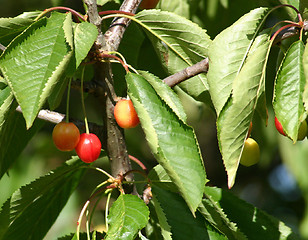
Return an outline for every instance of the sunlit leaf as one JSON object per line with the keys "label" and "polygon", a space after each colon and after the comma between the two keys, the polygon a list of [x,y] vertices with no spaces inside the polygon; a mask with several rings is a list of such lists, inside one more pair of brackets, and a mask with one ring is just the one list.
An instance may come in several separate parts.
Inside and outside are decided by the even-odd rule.
{"label": "sunlit leaf", "polygon": [[19,34],[34,22],[34,20],[40,13],[40,11],[36,11],[34,12],[25,12],[13,18],[0,18],[0,43],[4,45],[5,46],[9,44],[13,39],[15,37]]}
{"label": "sunlit leaf", "polygon": [[176,186],[187,203],[193,213],[201,201],[202,195],[202,189],[206,182],[206,176],[199,148],[193,129],[185,124],[159,96],[151,85],[142,76],[131,73],[126,76],[129,91],[129,95],[134,104],[146,136],[149,145],[158,162],[162,165]]}
{"label": "sunlit leaf", "polygon": [[[162,62],[166,68],[169,74],[173,74],[204,59],[207,55],[209,45],[211,41],[205,30],[204,30],[194,23],[185,18],[170,12],[155,10],[145,10],[138,13],[135,17],[136,17],[135,21],[147,30],[151,39]],[[180,84],[180,87],[187,93],[195,98],[203,100],[203,95],[207,93],[208,89],[207,79],[205,74],[199,74],[199,75]]]}
{"label": "sunlit leaf", "polygon": [[140,73],[152,86],[160,97],[177,115],[183,122],[186,122],[187,117],[183,106],[181,101],[175,92],[170,89],[170,87],[165,84],[152,74],[148,72],[143,71],[139,71],[139,75]]}
{"label": "sunlit leaf", "polygon": [[127,195],[120,195],[117,200],[113,203],[108,216],[108,220],[109,228],[107,233],[106,240],[130,240],[134,239],[138,232],[140,230],[145,227],[148,221],[149,215],[149,211],[147,207],[143,201],[139,198],[134,195],[125,194]]}
{"label": "sunlit leaf", "polygon": [[219,116],[217,122],[218,137],[220,149],[228,176],[228,185],[230,189],[235,181],[236,174],[239,164],[240,158],[251,120],[255,109],[256,109],[258,97],[263,89],[266,65],[271,44],[270,44],[268,32],[257,37],[241,70],[237,75],[233,83],[233,94]]}
{"label": "sunlit leaf", "polygon": [[210,86],[210,92],[213,103],[218,116],[222,109],[231,95],[232,87],[234,80],[240,72],[244,64],[251,49],[251,47],[264,21],[266,13],[268,12],[268,8],[257,8],[243,16],[232,25],[221,32],[213,41],[209,48],[210,67],[208,74],[208,82]]}
{"label": "sunlit leaf", "polygon": [[67,14],[53,13],[49,19],[44,18],[36,22],[11,43],[3,54],[0,59],[0,68],[14,94],[15,97],[22,110],[26,122],[27,128],[30,128],[38,112],[45,102],[46,99],[50,94],[55,84],[61,77],[71,57],[73,52],[71,48],[67,34],[69,27],[71,28],[71,14]]}
{"label": "sunlit leaf", "polygon": [[159,9],[160,9],[164,11],[172,12],[179,15],[184,17],[188,19],[190,18],[190,9],[191,1],[187,0],[165,0],[159,2]]}
{"label": "sunlit leaf", "polygon": [[275,112],[276,117],[282,125],[284,130],[288,136],[296,143],[299,128],[301,123],[305,117],[305,111],[303,101],[303,93],[305,85],[305,78],[303,66],[303,62],[304,46],[302,41],[297,41],[291,45],[284,58],[278,71],[276,78],[273,105]]}
{"label": "sunlit leaf", "polygon": [[151,183],[162,188],[167,190],[176,192],[178,191],[176,185],[174,185],[174,184],[167,173],[164,169],[160,164],[159,164],[152,168],[148,176],[151,181]]}
{"label": "sunlit leaf", "polygon": [[303,55],[303,67],[305,79],[306,79],[305,84],[303,95],[303,99],[304,105],[306,112],[308,112],[308,47],[307,47],[308,45],[306,44]]}
{"label": "sunlit leaf", "polygon": [[98,31],[95,25],[92,24],[87,22],[82,22],[84,23],[77,24],[77,26],[74,32],[74,43],[75,49],[76,67],[78,67],[82,60],[86,57],[98,35]]}

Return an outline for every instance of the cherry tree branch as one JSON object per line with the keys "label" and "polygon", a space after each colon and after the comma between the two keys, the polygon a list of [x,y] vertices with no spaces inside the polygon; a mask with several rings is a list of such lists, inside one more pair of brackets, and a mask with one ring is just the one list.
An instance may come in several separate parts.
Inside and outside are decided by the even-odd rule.
{"label": "cherry tree branch", "polygon": [[[37,116],[37,118],[51,123],[57,124],[65,120],[66,115],[61,113],[45,109],[41,109],[43,110],[40,110]],[[97,134],[101,134],[103,126],[90,122],[88,123],[90,131]],[[83,120],[74,119],[70,119],[70,122],[72,122],[80,129],[85,131],[85,125]],[[22,110],[20,106],[19,105],[16,109],[16,111],[22,113]]]}
{"label": "cherry tree branch", "polygon": [[[124,131],[117,124],[114,118],[113,111],[117,98],[114,88],[113,76],[110,62],[99,62],[95,64],[95,76],[96,80],[103,89],[103,94],[98,99],[104,109],[103,114],[104,125],[102,137],[102,142],[105,149],[108,153],[111,165],[111,171],[113,176],[115,176],[122,175],[132,170],[128,155],[124,135]],[[129,20],[125,18],[116,18],[112,23],[108,31],[104,35],[100,33],[95,45],[98,52],[113,51],[117,51],[118,48],[124,33],[129,23]],[[84,0],[88,8],[88,14],[90,22],[96,25],[98,29],[101,29],[101,18],[99,17],[95,0]],[[138,6],[141,0],[125,0],[119,10],[132,13],[136,12]],[[127,181],[133,181],[133,174],[129,174],[125,177]]]}
{"label": "cherry tree branch", "polygon": [[[115,18],[110,26],[109,30],[105,33],[105,37],[107,44],[107,46],[111,49],[106,49],[109,51],[113,51],[117,50],[123,37],[125,31],[130,22],[130,19],[126,18]],[[119,10],[122,11],[131,13],[135,13],[136,12],[141,1],[142,0],[124,0],[124,1]]]}
{"label": "cherry tree branch", "polygon": [[168,86],[173,87],[178,84],[201,73],[207,73],[209,66],[209,60],[210,59],[206,58],[205,59],[193,65],[188,67],[183,70],[172,75],[162,80],[168,85]]}

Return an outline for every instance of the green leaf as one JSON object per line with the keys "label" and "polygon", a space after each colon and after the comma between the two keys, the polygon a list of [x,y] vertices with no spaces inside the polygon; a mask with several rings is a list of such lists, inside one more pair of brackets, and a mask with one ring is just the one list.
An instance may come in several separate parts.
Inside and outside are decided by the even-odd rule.
{"label": "green leaf", "polygon": [[66,91],[68,83],[70,79],[71,78],[67,77],[63,76],[57,83],[54,87],[52,92],[48,98],[48,102],[50,110],[55,110],[61,103],[63,97]]}
{"label": "green leaf", "polygon": [[42,12],[38,11],[34,11],[36,12],[25,12],[13,18],[0,18],[0,43],[6,46],[7,45],[19,34],[35,21],[33,20]]}
{"label": "green leaf", "polygon": [[160,9],[164,11],[172,12],[176,14],[184,17],[188,19],[190,18],[190,7],[191,1],[187,0],[165,0],[159,2],[159,9]]}
{"label": "green leaf", "polygon": [[[140,11],[135,17],[136,22],[146,29],[154,46],[156,46],[156,50],[169,74],[173,74],[204,59],[207,55],[210,39],[206,32],[196,24],[183,17],[177,15],[173,13],[157,10]],[[205,74],[199,74],[199,75],[186,81],[179,85],[187,93],[195,98],[202,98],[203,94],[208,91],[208,85]]]}
{"label": "green leaf", "polygon": [[210,92],[213,103],[218,116],[228,100],[232,90],[233,82],[241,70],[251,49],[253,43],[264,21],[266,13],[268,12],[268,8],[257,8],[243,16],[232,25],[221,32],[213,41],[209,48],[210,67],[207,75],[210,88]]}
{"label": "green leaf", "polygon": [[228,184],[229,188],[233,187],[242,151],[252,117],[257,105],[258,98],[264,89],[264,80],[267,61],[271,44],[270,43],[268,33],[263,33],[257,37],[241,70],[237,75],[233,83],[233,93],[227,104],[219,116],[217,122],[217,130],[220,149],[228,176]]}
{"label": "green leaf", "polygon": [[42,120],[36,120],[32,128],[28,130],[26,129],[25,122],[21,113],[15,111],[17,105],[18,104],[14,103],[11,108],[5,116],[5,121],[1,127],[0,132],[0,179],[9,169],[15,162],[29,142],[32,137],[36,134],[38,130],[42,128],[45,122]]}
{"label": "green leaf", "polygon": [[209,223],[205,221],[205,220],[199,212],[197,212],[195,217],[192,215],[183,199],[176,193],[172,193],[154,186],[152,189],[153,194],[156,198],[158,203],[159,203],[162,210],[156,209],[157,212],[162,211],[165,215],[169,225],[171,227],[172,239],[181,240],[193,239],[196,240],[204,240],[209,239],[218,240],[222,239],[226,240],[227,238],[220,234],[211,227]]}
{"label": "green leaf", "polygon": [[277,118],[282,125],[284,130],[289,137],[295,142],[297,141],[297,137],[299,128],[301,123],[306,117],[303,102],[303,93],[305,85],[305,78],[303,66],[303,62],[304,46],[302,41],[297,41],[291,45],[286,54],[281,64],[276,77],[274,94],[273,105],[275,112]]}
{"label": "green leaf", "polygon": [[140,75],[129,73],[126,77],[129,89],[128,93],[136,109],[147,139],[149,145],[158,162],[162,165],[176,186],[187,203],[193,213],[201,201],[204,186],[206,182],[206,177],[200,150],[193,129],[185,124],[160,97],[150,83]]}
{"label": "green leaf", "polygon": [[11,43],[3,54],[0,59],[0,68],[14,94],[15,97],[22,110],[26,122],[27,128],[30,128],[40,109],[51,92],[53,87],[60,78],[70,60],[73,52],[68,42],[69,38],[67,34],[68,29],[71,24],[71,14],[67,14],[53,13],[49,19],[42,19],[35,23],[19,36]]}
{"label": "green leaf", "polygon": [[240,230],[246,235],[249,240],[272,239],[287,240],[300,239],[293,231],[282,222],[250,204],[238,198],[227,191],[218,188],[210,187],[206,187],[205,192],[206,196],[210,196],[213,201],[221,208],[230,220],[235,223],[236,222]]}
{"label": "green leaf", "polygon": [[159,164],[152,168],[148,175],[148,177],[151,181],[151,183],[161,188],[171,191],[176,192],[178,191],[177,187],[176,187],[163,167]]}
{"label": "green leaf", "polygon": [[76,67],[78,67],[82,61],[87,55],[96,39],[98,35],[98,31],[95,25],[92,24],[87,22],[83,22],[79,24],[78,23],[74,33],[74,43],[75,49]]}
{"label": "green leaf", "polygon": [[303,95],[303,100],[305,109],[308,114],[308,47],[307,47],[308,45],[306,44],[303,55],[303,65],[304,75],[306,80]]}
{"label": "green leaf", "polygon": [[184,108],[181,101],[175,92],[158,78],[152,74],[148,72],[142,71],[138,71],[138,73],[146,79],[152,86],[160,97],[177,115],[183,122],[186,122],[187,118]]}
{"label": "green leaf", "polygon": [[159,224],[160,228],[161,234],[164,240],[172,240],[172,236],[171,229],[170,225],[168,224],[168,220],[160,204],[155,195],[152,196],[151,202],[155,210]]}
{"label": "green leaf", "polygon": [[247,240],[247,238],[238,228],[235,223],[231,222],[226,215],[223,210],[218,203],[213,200],[211,196],[205,193],[205,197],[200,205],[198,209],[200,212],[210,224],[223,233],[227,236],[229,240]]}
{"label": "green leaf", "polygon": [[134,195],[130,195],[126,194],[127,195],[120,195],[116,201],[115,201],[110,209],[110,212],[108,216],[108,220],[109,228],[107,233],[106,240],[126,240],[133,239],[137,235],[138,231],[145,227],[148,221],[149,217],[149,210],[145,203],[141,199]]}
{"label": "green leaf", "polygon": [[13,94],[10,88],[6,84],[1,82],[0,99],[0,133],[1,133],[3,125],[4,124],[6,120],[7,114],[13,102],[14,98]]}
{"label": "green leaf", "polygon": [[0,222],[1,226],[0,231],[0,239],[12,239],[17,240],[38,239],[42,239],[50,228],[67,202],[71,194],[77,186],[85,170],[83,163],[76,158],[72,161],[70,161],[55,170],[27,185],[22,187],[13,193],[13,194],[4,204],[0,212]]}

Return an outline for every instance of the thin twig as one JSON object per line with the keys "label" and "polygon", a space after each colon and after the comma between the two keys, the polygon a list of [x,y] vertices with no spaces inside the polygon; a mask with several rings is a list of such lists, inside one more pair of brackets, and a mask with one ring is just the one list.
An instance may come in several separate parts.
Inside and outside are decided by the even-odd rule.
{"label": "thin twig", "polygon": [[[37,116],[37,118],[51,123],[57,124],[65,120],[66,115],[64,114],[49,110],[40,110]],[[99,125],[98,124],[89,122],[89,128],[91,132],[98,134],[103,131],[102,130],[103,126]],[[76,119],[71,119],[70,117],[69,121],[74,123],[78,128],[84,131],[85,129],[84,121]],[[21,113],[22,113],[22,110],[20,106],[18,106],[15,110]]]}
{"label": "thin twig", "polygon": [[168,85],[168,86],[173,87],[178,84],[201,73],[207,73],[209,66],[209,60],[210,59],[206,58],[205,59],[191,66],[186,68],[180,72],[174,74],[162,80]]}
{"label": "thin twig", "polygon": [[5,51],[6,49],[6,47],[0,43],[0,49],[1,51]]}
{"label": "thin twig", "polygon": [[[63,114],[56,112],[48,110],[40,110],[38,114],[37,118],[50,122],[56,124],[63,121],[65,118],[65,114]],[[22,113],[22,110],[20,106],[18,106],[15,110],[21,113]]]}

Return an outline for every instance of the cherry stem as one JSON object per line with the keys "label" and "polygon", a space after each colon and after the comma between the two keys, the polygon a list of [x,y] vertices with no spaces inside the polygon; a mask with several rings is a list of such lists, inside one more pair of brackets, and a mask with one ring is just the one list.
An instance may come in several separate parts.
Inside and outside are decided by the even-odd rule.
{"label": "cherry stem", "polygon": [[85,106],[84,99],[84,93],[83,89],[84,75],[85,68],[83,65],[82,69],[81,78],[81,96],[82,108],[84,116],[84,120],[85,124],[86,133],[89,134],[89,128],[87,119]]}
{"label": "cherry stem", "polygon": [[[104,195],[103,193],[97,200],[94,205],[92,209],[89,222],[89,226],[91,226],[92,220],[95,213],[95,209],[97,208],[98,204],[101,200]],[[109,194],[111,194],[112,190],[107,190],[106,189],[106,188],[102,189],[100,191],[95,194],[95,196],[103,191],[103,190],[106,190],[106,191],[104,192],[107,193],[107,191],[108,191]],[[91,198],[94,197],[93,195]]]}
{"label": "cherry stem", "polygon": [[77,240],[79,240],[79,235],[81,222],[83,217],[84,213],[86,210],[90,202],[89,200],[88,200],[83,207],[80,213],[77,223]]}
{"label": "cherry stem", "polygon": [[68,124],[69,120],[69,103],[70,97],[71,81],[72,79],[70,78],[69,80],[67,92],[67,96],[66,109],[66,121]]}
{"label": "cherry stem", "polygon": [[100,56],[103,58],[111,58],[115,59],[120,62],[122,66],[123,66],[127,73],[129,73],[129,69],[127,65],[126,65],[122,59],[114,55],[108,54],[101,54]]}
{"label": "cherry stem", "polygon": [[114,180],[114,177],[112,176],[104,170],[97,167],[89,167],[100,172],[104,174],[110,179]]}
{"label": "cherry stem", "polygon": [[295,7],[291,5],[287,4],[282,4],[284,5],[280,5],[273,8],[274,9],[272,10],[277,9],[281,7],[289,7],[296,11],[298,18],[299,22],[303,22],[303,21],[300,11]]}
{"label": "cherry stem", "polygon": [[271,38],[271,41],[273,41],[280,32],[285,29],[292,27],[300,27],[300,25],[296,23],[291,23],[293,24],[289,24],[284,26],[277,30]]}
{"label": "cherry stem", "polygon": [[106,204],[105,209],[105,220],[106,232],[108,232],[109,225],[108,224],[108,219],[107,221],[108,217],[109,207],[111,195],[111,191],[110,191],[107,196]]}
{"label": "cherry stem", "polygon": [[147,168],[146,167],[140,160],[135,157],[131,155],[128,155],[129,158],[137,164],[146,172],[147,172]]}
{"label": "cherry stem", "polygon": [[34,20],[36,21],[40,19],[40,18],[49,12],[56,10],[63,10],[71,12],[74,16],[76,16],[78,21],[79,21],[78,18],[79,18],[84,21],[86,21],[84,16],[79,13],[76,11],[70,8],[66,7],[56,6],[58,7],[54,7],[46,9]]}
{"label": "cherry stem", "polygon": [[135,14],[130,12],[123,11],[117,10],[109,10],[107,11],[102,11],[97,13],[100,15],[104,15],[115,14],[119,13],[117,14],[122,14],[130,16],[135,16]]}

